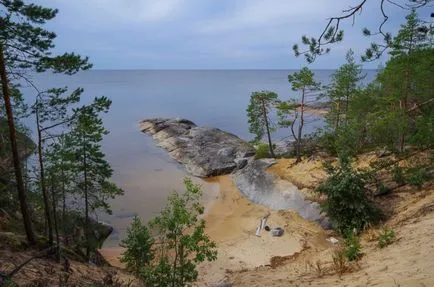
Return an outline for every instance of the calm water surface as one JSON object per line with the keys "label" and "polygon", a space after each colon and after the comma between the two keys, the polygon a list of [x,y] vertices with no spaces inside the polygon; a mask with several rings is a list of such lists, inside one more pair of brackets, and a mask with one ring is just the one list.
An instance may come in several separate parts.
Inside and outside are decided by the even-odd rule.
{"label": "calm water surface", "polygon": [[[181,166],[168,157],[165,151],[156,147],[151,138],[138,131],[138,122],[144,118],[161,117],[185,117],[199,125],[212,126],[231,132],[245,139],[250,139],[245,111],[252,91],[269,90],[277,92],[282,100],[298,96],[291,90],[286,75],[296,71],[272,70],[245,70],[217,71],[209,70],[203,71],[195,70],[183,71],[179,70],[109,71],[96,70],[83,72],[73,76],[44,74],[33,76],[33,80],[41,90],[56,87],[68,86],[71,90],[78,87],[84,88],[83,100],[88,103],[93,97],[103,95],[109,97],[113,102],[110,112],[104,116],[104,123],[111,133],[104,138],[103,148],[114,171],[113,181],[126,191],[124,196],[112,201],[113,216],[101,215],[99,218],[115,226],[115,233],[105,242],[106,247],[116,246],[125,234],[126,229],[134,215],[138,215],[145,221],[156,215],[166,203],[167,196],[174,190],[183,190],[183,179],[186,175]],[[204,185],[205,193],[205,201],[209,201],[218,194],[218,186],[195,179]],[[316,79],[325,84],[329,81],[331,70],[315,71]],[[23,90],[27,99],[34,98],[34,92],[29,88]],[[367,71],[366,82],[374,77],[375,71]],[[315,122],[308,128],[312,130],[321,126],[321,122]],[[282,130],[276,137],[287,135]]]}

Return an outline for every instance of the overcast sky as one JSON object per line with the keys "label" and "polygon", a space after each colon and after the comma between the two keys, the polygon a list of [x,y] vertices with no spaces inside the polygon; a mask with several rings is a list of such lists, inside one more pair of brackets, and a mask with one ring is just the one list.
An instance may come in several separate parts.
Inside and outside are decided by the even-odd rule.
{"label": "overcast sky", "polygon": [[[73,51],[90,57],[95,69],[296,69],[306,64],[303,58],[295,58],[291,46],[298,42],[303,34],[318,36],[326,24],[328,17],[340,14],[341,10],[361,0],[40,0],[36,2],[49,7],[59,8],[59,14],[47,27],[58,34],[56,52]],[[345,41],[334,48],[331,54],[320,58],[313,64],[311,68],[335,68],[343,62],[345,53],[351,47],[359,56],[370,43],[370,39],[362,36],[361,31],[364,26],[376,28],[381,18],[378,6],[379,0],[368,0],[368,3],[353,27],[351,21],[345,24]],[[386,11],[392,19],[386,27],[386,31],[395,32],[404,20],[405,12],[400,9],[388,6]],[[419,10],[421,16],[425,18],[429,15],[431,9]],[[378,67],[379,61],[366,66],[370,68]]]}

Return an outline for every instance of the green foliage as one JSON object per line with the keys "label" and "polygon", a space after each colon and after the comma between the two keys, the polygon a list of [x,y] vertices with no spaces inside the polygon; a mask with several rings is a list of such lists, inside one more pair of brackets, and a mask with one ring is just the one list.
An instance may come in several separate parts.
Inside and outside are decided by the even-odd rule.
{"label": "green foliage", "polygon": [[[140,270],[140,274],[148,286],[185,286],[195,281],[198,275],[196,268],[197,264],[206,260],[211,261],[215,260],[217,255],[216,246],[204,232],[205,228],[205,221],[199,218],[204,211],[203,207],[200,203],[200,198],[202,194],[200,186],[194,184],[188,177],[184,182],[187,190],[184,194],[174,193],[169,197],[169,203],[162,211],[160,215],[156,217],[146,226],[142,225],[138,219],[134,220],[128,234],[128,238],[123,242],[123,246],[127,249],[122,260],[127,263],[129,269],[135,271]],[[154,235],[155,241],[150,237],[150,232]]]}
{"label": "green foliage", "polygon": [[314,74],[308,67],[304,67],[298,72],[296,72],[292,74],[288,75],[288,80],[290,83],[293,91],[299,91],[303,90],[310,91],[314,91],[319,90],[320,86],[320,84],[314,80]]}
{"label": "green foliage", "polygon": [[409,184],[415,186],[419,189],[421,189],[424,183],[432,179],[432,176],[429,171],[429,165],[420,165],[416,164],[416,165],[403,168],[397,165],[392,168],[392,177],[394,181],[400,185]]}
{"label": "green foliage", "polygon": [[406,182],[407,182],[411,185],[415,186],[419,189],[421,189],[425,182],[431,179],[431,176],[427,169],[423,167],[414,167],[416,168],[411,168],[407,170],[405,177],[406,177]]}
{"label": "green foliage", "polygon": [[[278,116],[281,127],[290,127],[292,135],[296,142],[296,148],[297,162],[301,162],[303,128],[305,123],[304,116],[304,108],[309,96],[320,89],[320,83],[315,81],[313,72],[308,67],[304,67],[298,72],[288,75],[288,80],[290,83],[293,91],[300,91],[300,99],[297,106],[294,101],[283,102],[278,105]],[[298,131],[296,135],[294,129],[294,124],[298,120]],[[294,113],[293,119],[288,121],[289,113]],[[300,110],[300,115],[298,118],[298,107]]]}
{"label": "green foliage", "polygon": [[391,244],[395,241],[395,233],[393,229],[389,229],[387,228],[382,231],[378,238],[378,246],[381,248],[383,248]]}
{"label": "green foliage", "polygon": [[77,115],[74,121],[71,125],[72,129],[71,133],[65,135],[65,139],[69,156],[71,169],[82,176],[77,183],[79,190],[85,198],[87,193],[88,199],[86,205],[88,204],[91,212],[101,208],[107,213],[111,213],[107,200],[123,194],[123,191],[109,181],[113,173],[113,171],[109,164],[105,159],[105,155],[101,150],[101,142],[104,136],[110,133],[104,128],[100,113],[107,113],[112,101],[105,97],[95,98],[93,105],[84,106],[76,110]]}
{"label": "green foliage", "polygon": [[249,104],[247,109],[247,113],[249,126],[249,132],[255,135],[255,141],[259,142],[263,139],[264,135],[268,135],[267,136],[269,147],[270,154],[274,157],[273,147],[271,141],[271,134],[274,130],[271,120],[269,115],[273,106],[276,104],[278,96],[276,93],[268,91],[263,91],[259,92],[253,92],[251,95]]}
{"label": "green foliage", "polygon": [[[327,127],[322,138],[322,144],[332,155],[343,154],[353,156],[370,149],[379,147],[402,153],[409,145],[418,148],[433,148],[434,137],[434,113],[432,81],[434,74],[434,52],[432,36],[423,32],[423,24],[413,11],[407,18],[407,22],[389,43],[391,57],[386,66],[380,69],[375,80],[364,88],[358,86],[358,82],[362,77],[360,65],[355,64],[351,52],[347,56],[347,62],[333,75],[331,84],[327,90],[327,94],[333,102],[332,108],[326,117]],[[421,181],[414,179],[415,184]],[[376,53],[371,51],[373,58]]]}
{"label": "green foliage", "polygon": [[392,169],[392,178],[396,183],[401,184],[399,185],[405,184],[405,180],[403,170],[399,165],[395,165]]}
{"label": "green foliage", "polygon": [[54,47],[54,42],[56,34],[43,28],[43,25],[56,17],[58,10],[45,7],[31,3],[26,3],[20,0],[9,0],[0,2],[2,12],[0,36],[0,42],[4,50],[6,61],[6,65],[13,71],[32,69],[38,72],[43,72],[49,70],[60,73],[72,74],[82,69],[88,69],[92,66],[88,62],[88,58],[83,58],[73,53],[65,53],[62,55],[53,56],[51,51]]}
{"label": "green foliage", "polygon": [[13,283],[12,279],[6,279],[4,282],[3,281],[1,286],[4,287],[15,287],[19,286],[14,282]]}
{"label": "green foliage", "polygon": [[348,261],[353,261],[358,259],[362,256],[361,249],[360,238],[353,232],[352,232],[347,235],[346,240],[346,245],[345,249],[344,254]]}
{"label": "green foliage", "polygon": [[332,74],[331,81],[327,89],[328,90],[327,94],[333,104],[331,109],[326,118],[329,126],[336,130],[344,124],[347,125],[350,116],[349,111],[351,102],[357,92],[359,80],[360,81],[366,76],[362,74],[362,66],[355,63],[354,58],[354,52],[350,49],[346,55],[346,63],[340,67],[337,71]]}
{"label": "green foliage", "polygon": [[255,158],[256,159],[271,158],[270,151],[269,153],[269,148],[268,144],[264,144],[262,143],[258,145],[256,149]]}
{"label": "green foliage", "polygon": [[121,241],[120,246],[126,248],[126,251],[122,255],[121,262],[126,263],[126,269],[138,275],[139,275],[141,268],[149,266],[154,258],[154,255],[151,249],[155,241],[154,240],[147,225],[142,224],[139,218],[135,217],[132,222],[130,227],[127,231],[127,238]]}
{"label": "green foliage", "polygon": [[348,159],[342,158],[338,168],[328,167],[327,171],[329,175],[328,179],[317,188],[317,191],[327,196],[327,200],[321,205],[322,210],[327,213],[330,218],[332,224],[341,234],[346,234],[353,231],[353,229],[362,230],[365,225],[369,223],[376,223],[381,217],[381,211],[369,200],[365,186],[367,175],[353,169]]}

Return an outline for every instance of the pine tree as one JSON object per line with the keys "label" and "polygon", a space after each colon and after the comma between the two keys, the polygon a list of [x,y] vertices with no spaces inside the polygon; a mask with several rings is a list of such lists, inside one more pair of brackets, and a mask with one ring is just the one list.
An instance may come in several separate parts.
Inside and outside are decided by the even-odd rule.
{"label": "pine tree", "polygon": [[[49,244],[53,244],[53,224],[51,216],[48,192],[45,173],[44,144],[53,135],[45,135],[48,133],[54,128],[64,125],[73,119],[75,115],[68,115],[68,111],[72,110],[70,106],[79,102],[82,89],[77,89],[71,94],[66,94],[67,90],[65,87],[61,89],[51,89],[45,92],[38,93],[34,104],[32,107],[32,113],[35,114],[36,121],[37,139],[38,137],[37,145],[39,168],[39,175],[40,187],[42,192],[44,205],[45,219],[47,223]],[[54,201],[51,206],[54,206]]]}
{"label": "pine tree", "polygon": [[[45,155],[44,161],[47,166],[48,174],[48,186],[50,187],[53,200],[52,204],[53,208],[53,215],[54,223],[61,222],[61,224],[58,224],[62,233],[65,245],[69,245],[69,240],[71,227],[67,218],[67,196],[72,195],[73,193],[73,186],[74,172],[73,168],[75,163],[75,159],[69,151],[68,147],[71,143],[68,143],[68,138],[63,132],[60,136],[56,137],[54,141],[48,146]],[[58,206],[60,201],[61,205],[61,214],[60,218],[54,207]],[[60,244],[59,240],[57,237],[58,244]],[[58,235],[59,231],[55,233]]]}
{"label": "pine tree", "polygon": [[251,96],[247,111],[249,127],[249,131],[255,135],[255,141],[261,141],[265,133],[267,136],[269,149],[271,157],[275,157],[273,149],[271,137],[271,133],[273,129],[269,115],[270,111],[274,104],[276,104],[278,96],[276,93],[268,91],[263,91],[259,92],[253,92]]}
{"label": "pine tree", "polygon": [[340,67],[337,71],[332,74],[332,80],[328,88],[328,96],[334,105],[328,115],[329,126],[334,126],[335,132],[340,126],[343,119],[346,126],[348,123],[348,115],[351,98],[355,95],[358,87],[358,82],[366,76],[362,74],[362,69],[361,65],[356,64],[354,60],[354,52],[350,49],[346,55],[346,63]]}
{"label": "pine tree", "polygon": [[384,70],[380,72],[377,78],[382,87],[384,94],[382,98],[383,104],[386,108],[379,111],[377,115],[379,119],[389,119],[384,123],[390,123],[397,134],[395,134],[398,138],[396,146],[400,152],[404,152],[406,139],[414,120],[409,113],[409,109],[420,104],[429,99],[432,94],[429,89],[424,88],[426,82],[432,81],[432,79],[425,77],[429,74],[424,75],[420,73],[420,61],[430,60],[430,50],[432,51],[431,35],[424,30],[421,22],[417,17],[416,11],[412,11],[406,18],[407,20],[406,24],[402,25],[396,37],[392,40],[390,53],[391,57]]}
{"label": "pine tree", "polygon": [[95,243],[91,242],[89,225],[90,213],[98,209],[103,209],[106,213],[111,213],[107,200],[123,194],[123,191],[110,181],[113,171],[108,163],[105,159],[105,155],[101,150],[101,143],[103,136],[108,134],[108,131],[104,128],[102,119],[99,114],[102,112],[107,112],[112,102],[105,97],[95,98],[93,105],[84,106],[76,110],[77,116],[72,125],[72,132],[65,137],[68,143],[68,152],[74,157],[73,168],[78,178],[77,186],[84,199],[84,204],[86,247],[86,255],[89,259],[90,253],[95,247]]}
{"label": "pine tree", "polygon": [[55,33],[45,30],[42,26],[48,21],[53,19],[59,11],[33,4],[28,4],[21,0],[1,0],[0,5],[2,12],[0,19],[0,72],[3,95],[7,117],[17,185],[24,225],[27,237],[29,243],[35,243],[35,238],[33,232],[29,215],[29,207],[21,169],[21,165],[16,142],[16,135],[15,122],[10,98],[11,97],[9,80],[14,80],[18,78],[26,78],[26,71],[33,71],[42,72],[48,70],[70,74],[74,73],[82,69],[87,69],[91,66],[88,62],[88,58],[82,58],[72,53],[68,53],[58,56],[52,56],[50,51],[54,46],[53,41],[56,37]]}
{"label": "pine tree", "polygon": [[320,83],[316,82],[314,78],[314,74],[309,68],[305,67],[298,72],[288,75],[288,80],[291,84],[293,91],[300,91],[301,93],[299,104],[300,110],[300,118],[298,128],[298,133],[296,137],[296,148],[297,158],[296,163],[301,161],[301,145],[304,124],[305,122],[304,118],[305,106],[307,98],[313,92],[318,91],[320,87]]}

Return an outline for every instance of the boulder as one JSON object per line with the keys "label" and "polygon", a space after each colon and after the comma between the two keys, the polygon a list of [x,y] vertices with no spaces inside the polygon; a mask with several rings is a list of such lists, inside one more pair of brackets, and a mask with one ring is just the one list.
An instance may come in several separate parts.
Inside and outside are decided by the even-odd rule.
{"label": "boulder", "polygon": [[140,128],[142,132],[150,134],[160,147],[166,149],[171,157],[183,165],[190,174],[200,177],[207,177],[221,175],[230,173],[235,170],[246,166],[249,159],[255,155],[255,150],[253,146],[234,135],[216,128],[206,127],[200,127],[188,120],[184,119],[166,119],[159,118],[155,119],[147,119],[140,122]]}
{"label": "boulder", "polygon": [[282,228],[278,227],[277,228],[273,228],[271,231],[271,235],[274,237],[279,237],[283,235],[284,231]]}

